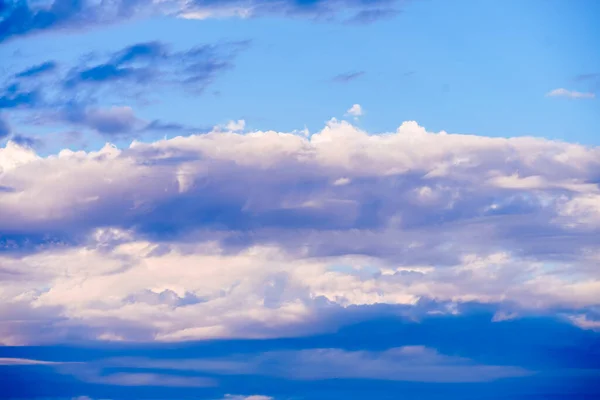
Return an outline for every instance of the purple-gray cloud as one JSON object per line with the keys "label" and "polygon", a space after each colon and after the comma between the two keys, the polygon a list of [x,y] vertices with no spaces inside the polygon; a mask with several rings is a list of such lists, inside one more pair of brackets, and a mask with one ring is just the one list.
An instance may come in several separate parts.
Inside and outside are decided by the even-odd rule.
{"label": "purple-gray cloud", "polygon": [[[210,133],[148,143],[135,142],[123,151],[109,145],[94,153],[64,151],[44,158],[12,142],[0,150],[0,186],[11,189],[0,192],[0,228],[6,281],[2,302],[40,309],[47,307],[57,311],[46,313],[65,320],[61,326],[105,340],[151,340],[172,341],[219,337],[256,337],[295,334],[323,326],[315,322],[336,308],[379,303],[412,306],[425,298],[453,305],[471,301],[514,304],[516,311],[562,309],[570,322],[593,329],[595,316],[573,312],[600,306],[597,239],[600,230],[599,149],[533,138],[493,138],[428,132],[413,122],[405,122],[396,132],[371,135],[345,122],[331,120],[323,130],[309,137],[296,133],[240,132],[240,122]],[[8,324],[2,337],[6,343],[32,340],[21,328]]]}

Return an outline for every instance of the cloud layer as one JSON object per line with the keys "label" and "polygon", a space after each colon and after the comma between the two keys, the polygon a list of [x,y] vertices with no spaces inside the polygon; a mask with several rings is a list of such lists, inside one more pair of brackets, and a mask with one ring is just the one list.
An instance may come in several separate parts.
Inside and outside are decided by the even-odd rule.
{"label": "cloud layer", "polygon": [[[600,149],[531,138],[504,139],[428,132],[414,122],[405,122],[393,133],[369,134],[343,121],[331,120],[323,130],[309,137],[297,133],[240,132],[244,124],[239,122],[211,133],[148,143],[135,142],[123,151],[109,145],[96,152],[64,151],[44,158],[12,142],[0,150],[0,200],[1,264],[2,342],[56,341],[65,334],[103,340],[149,340],[172,341],[225,337],[275,337],[329,329],[327,317],[348,307],[387,304],[413,307],[429,299],[445,305],[441,312],[453,314],[456,304],[474,302],[506,305],[499,321],[526,312],[550,310],[583,327],[594,330],[600,298],[597,240],[600,227],[600,194],[598,190]],[[50,327],[43,336],[36,331],[40,322]],[[23,315],[20,322],[11,322],[16,312]]]}
{"label": "cloud layer", "polygon": [[195,0],[182,2],[173,0],[160,1],[142,0],[118,0],[107,2],[101,2],[90,0],[53,0],[49,2],[38,2],[23,0],[8,0],[0,3],[0,42],[17,37],[50,31],[69,30],[81,30],[97,25],[112,24],[135,18],[141,18],[158,15],[162,15],[198,19],[233,17],[248,17],[268,15],[296,15],[323,18],[331,18],[350,9],[355,14],[349,21],[364,23],[369,23],[396,13],[397,1],[393,0],[279,0]]}

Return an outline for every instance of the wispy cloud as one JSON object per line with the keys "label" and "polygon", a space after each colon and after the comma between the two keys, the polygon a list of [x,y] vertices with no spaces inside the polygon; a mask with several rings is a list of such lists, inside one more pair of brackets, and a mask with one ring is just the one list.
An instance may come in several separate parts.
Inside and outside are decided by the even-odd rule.
{"label": "wispy cloud", "polygon": [[57,63],[53,61],[48,61],[41,64],[36,65],[19,72],[15,76],[18,78],[26,78],[35,77],[45,73],[53,72],[57,67]]}
{"label": "wispy cloud", "polygon": [[356,14],[352,22],[367,23],[395,14],[399,2],[395,0],[380,0],[369,2],[362,0],[321,0],[303,1],[285,0],[281,1],[263,0],[197,0],[182,2],[175,0],[152,2],[141,0],[116,0],[109,2],[102,2],[82,0],[54,0],[50,2],[35,2],[17,1],[4,3],[0,10],[1,19],[0,26],[0,42],[23,36],[61,30],[83,30],[98,25],[113,24],[132,19],[160,15],[199,19],[261,16],[270,15],[303,16],[313,18],[329,18],[349,10],[354,10]]}
{"label": "wispy cloud", "polygon": [[357,71],[353,72],[349,72],[340,74],[332,78],[332,81],[335,82],[342,83],[346,83],[355,80],[364,76],[365,75],[365,71]]}
{"label": "wispy cloud", "polygon": [[595,94],[591,92],[581,92],[569,90],[563,88],[559,88],[551,91],[546,94],[547,97],[565,97],[575,99],[590,99],[595,98]]}
{"label": "wispy cloud", "polygon": [[1,140],[9,136],[11,132],[11,128],[8,122],[5,117],[1,114],[0,115],[0,140]]}

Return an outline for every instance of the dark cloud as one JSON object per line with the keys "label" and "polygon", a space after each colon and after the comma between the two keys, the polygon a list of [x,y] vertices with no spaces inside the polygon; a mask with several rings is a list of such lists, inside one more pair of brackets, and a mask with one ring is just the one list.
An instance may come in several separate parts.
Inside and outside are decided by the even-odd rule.
{"label": "dark cloud", "polygon": [[107,108],[83,107],[73,105],[68,107],[62,114],[62,118],[66,121],[75,124],[86,126],[102,134],[111,135],[125,134],[133,132],[141,121],[135,115],[133,111],[130,107],[111,107]]}
{"label": "dark cloud", "polygon": [[177,52],[169,50],[166,45],[158,42],[149,42],[136,44],[120,50],[109,56],[107,61],[96,65],[81,65],[70,70],[64,83],[66,88],[73,89],[111,83],[143,84],[151,81],[155,84],[180,84],[189,90],[201,91],[210,83],[218,73],[232,66],[232,58],[249,44],[248,42],[234,42],[215,45],[205,45],[187,51]]}
{"label": "dark cloud", "polygon": [[19,145],[25,147],[33,148],[38,146],[42,144],[42,141],[38,138],[18,134],[11,137],[11,141],[18,144]]}
{"label": "dark cloud", "polygon": [[350,11],[378,13],[382,10],[392,10],[392,7],[400,2],[393,0],[286,0],[282,1],[274,0],[252,0],[248,1],[240,0],[193,0],[180,12],[185,13],[193,12],[196,9],[207,11],[213,11],[217,16],[219,11],[223,11],[239,9],[246,9],[251,11],[250,16],[261,16],[266,15],[281,14],[289,16],[300,16],[321,18],[334,17],[339,14]]}
{"label": "dark cloud", "polygon": [[53,71],[57,68],[57,64],[53,61],[49,61],[38,65],[33,66],[16,74],[15,77],[20,78],[26,78],[36,76]]}
{"label": "dark cloud", "polygon": [[10,126],[8,122],[2,114],[0,114],[0,140],[1,140],[7,137],[11,133],[11,129]]}
{"label": "dark cloud", "polygon": [[342,83],[346,83],[357,79],[364,76],[365,75],[365,71],[355,71],[357,72],[353,72],[343,73],[338,75],[332,78],[332,81],[335,82]]}
{"label": "dark cloud", "polygon": [[588,85],[589,91],[596,92],[600,91],[600,73],[587,73],[585,74],[581,74],[576,76],[574,80],[579,83]]}
{"label": "dark cloud", "polygon": [[59,113],[58,119],[71,124],[77,125],[91,129],[109,138],[114,138],[118,136],[126,137],[130,139],[147,132],[164,132],[199,133],[211,130],[207,128],[196,128],[177,123],[155,120],[147,122],[137,116],[132,108],[127,106],[100,107],[94,106],[88,106],[77,104],[69,104],[63,108],[63,111]]}
{"label": "dark cloud", "polygon": [[151,1],[137,0],[117,0],[109,2],[99,2],[91,0],[54,0],[50,3],[33,2],[25,0],[7,0],[0,12],[0,42],[16,37],[41,32],[69,28],[84,28],[101,23],[110,23],[129,18],[133,16],[137,6],[151,5]]}
{"label": "dark cloud", "polygon": [[143,127],[142,130],[150,132],[152,131],[157,132],[175,132],[204,133],[209,132],[212,128],[204,127],[200,127],[188,126],[183,124],[172,122],[167,122],[160,120],[153,120]]}
{"label": "dark cloud", "polygon": [[199,10],[217,15],[236,15],[228,10],[243,9],[251,10],[251,16],[279,14],[288,15],[302,15],[312,17],[331,17],[349,10],[358,12],[353,20],[362,23],[371,22],[394,13],[396,0],[283,0],[196,0],[182,4],[174,0],[157,3],[149,0],[121,0],[105,1],[83,0],[54,0],[50,2],[33,2],[25,0],[3,0],[0,10],[0,42],[20,36],[64,29],[85,29],[95,25],[117,23],[135,17],[155,15],[165,15],[192,14]]}
{"label": "dark cloud", "polygon": [[30,116],[30,121],[37,124],[64,122],[89,128],[108,136],[127,134],[131,137],[150,131],[162,131],[197,132],[206,130],[158,120],[144,121],[136,117],[130,107],[107,107],[99,104],[99,99],[115,104],[133,101],[142,93],[164,87],[181,89],[195,95],[201,93],[219,74],[232,67],[235,56],[249,45],[249,41],[242,41],[199,46],[186,51],[173,51],[159,41],[134,44],[104,56],[104,60],[93,63],[94,57],[79,65],[71,68],[62,76],[54,74],[50,78],[44,74],[58,69],[58,65],[51,61],[33,66],[10,76],[7,85],[0,89],[0,109],[26,108],[36,113]]}
{"label": "dark cloud", "polygon": [[22,89],[20,83],[14,83],[0,90],[0,109],[16,108],[22,106],[33,106],[39,103],[41,99],[40,94],[38,90],[32,90]]}
{"label": "dark cloud", "polygon": [[397,15],[400,12],[396,9],[386,8],[384,9],[373,9],[361,10],[348,20],[348,23],[359,24],[370,24],[379,21],[379,20],[391,18]]}
{"label": "dark cloud", "polygon": [[586,81],[600,79],[600,73],[589,73],[585,74],[581,74],[576,76],[575,79],[577,81]]}

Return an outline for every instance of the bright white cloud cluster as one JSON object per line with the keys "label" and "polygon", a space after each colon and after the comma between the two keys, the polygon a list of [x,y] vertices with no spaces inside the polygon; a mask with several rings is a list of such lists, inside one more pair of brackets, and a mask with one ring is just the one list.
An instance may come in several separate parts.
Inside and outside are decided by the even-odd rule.
{"label": "bright white cloud cluster", "polygon": [[94,153],[64,151],[45,158],[12,143],[0,150],[0,247],[0,341],[9,344],[56,340],[67,333],[90,339],[172,341],[224,337],[259,337],[288,336],[328,329],[337,320],[331,316],[347,307],[382,303],[410,306],[425,298],[449,304],[465,302],[508,303],[519,309],[562,309],[572,321],[595,326],[582,310],[600,305],[597,238],[600,230],[600,149],[531,138],[504,139],[428,132],[414,122],[403,123],[395,133],[368,134],[347,123],[331,120],[323,130],[309,137],[294,133],[262,132],[236,133],[234,129],[149,143],[136,142],[123,151],[109,145]]}

